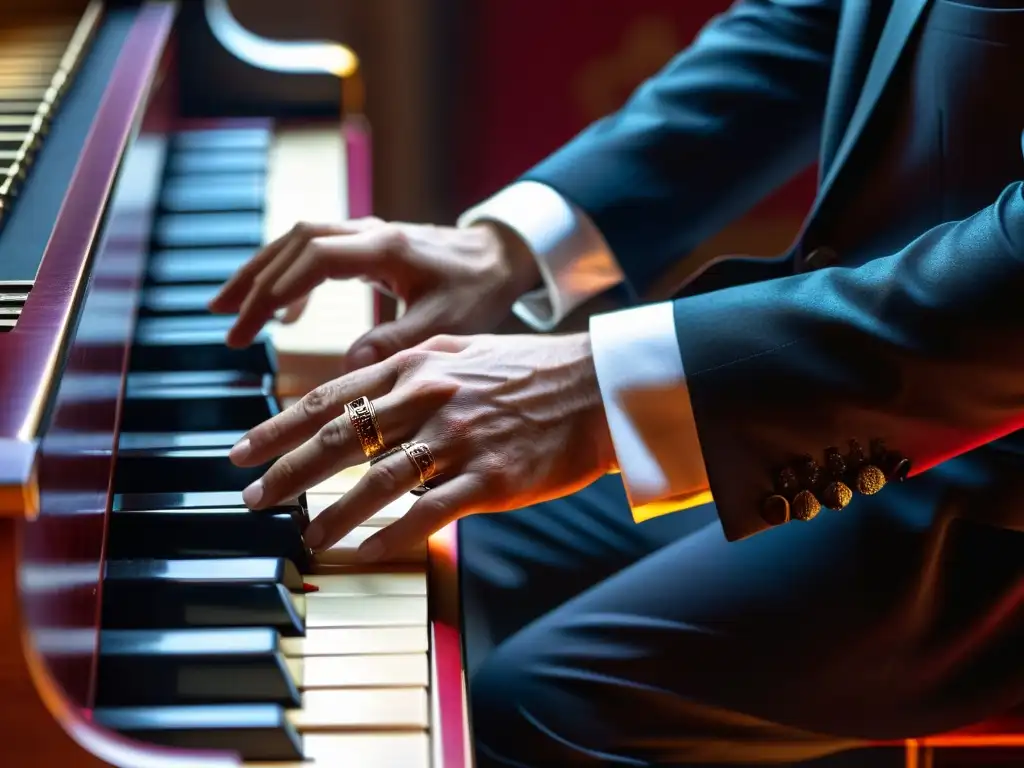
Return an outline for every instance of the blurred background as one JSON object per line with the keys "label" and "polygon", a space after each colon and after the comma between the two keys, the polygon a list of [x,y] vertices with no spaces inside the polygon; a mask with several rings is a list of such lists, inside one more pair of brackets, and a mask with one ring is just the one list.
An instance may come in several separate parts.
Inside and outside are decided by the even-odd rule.
{"label": "blurred background", "polygon": [[[581,0],[235,0],[230,4],[236,18],[255,34],[278,39],[330,38],[351,46],[361,59],[366,87],[366,109],[374,134],[374,202],[377,215],[390,219],[451,223],[463,210],[501,188],[597,118],[618,108],[636,86],[692,40],[709,18],[728,7],[728,0],[639,0],[608,2]],[[335,78],[265,74],[258,78],[210,37],[199,1],[186,5],[181,57],[183,112],[199,115],[226,111],[242,115],[276,113],[291,103],[298,117],[321,109],[326,116],[338,114],[338,84]],[[810,170],[702,248],[709,256],[720,253],[775,254],[788,246],[813,195],[816,170]],[[216,94],[217,105],[203,102]]]}

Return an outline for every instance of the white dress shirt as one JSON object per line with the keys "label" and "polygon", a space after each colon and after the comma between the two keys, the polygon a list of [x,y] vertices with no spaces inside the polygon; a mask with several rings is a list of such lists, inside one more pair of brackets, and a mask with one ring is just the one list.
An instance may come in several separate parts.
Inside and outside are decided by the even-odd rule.
{"label": "white dress shirt", "polygon": [[[621,475],[636,522],[712,500],[699,441],[679,348],[671,301],[595,315],[590,320],[590,336],[596,372]],[[604,239],[588,215],[551,188],[536,182],[517,182],[461,215],[458,224],[463,227],[494,220],[514,230],[532,250],[545,285],[523,296],[512,308],[519,318],[537,331],[550,331],[583,302],[621,283],[625,276]]]}

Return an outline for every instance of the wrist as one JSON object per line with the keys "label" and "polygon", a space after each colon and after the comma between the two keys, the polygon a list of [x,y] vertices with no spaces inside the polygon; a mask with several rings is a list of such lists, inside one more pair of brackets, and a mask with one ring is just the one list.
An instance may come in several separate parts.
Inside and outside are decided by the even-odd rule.
{"label": "wrist", "polygon": [[596,454],[596,462],[606,472],[618,472],[618,464],[608,423],[607,415],[594,360],[590,332],[582,332],[569,335],[565,337],[574,350],[574,356],[578,362],[581,378],[581,387],[586,430],[590,437],[589,441]]}
{"label": "wrist", "polygon": [[486,230],[492,238],[500,267],[504,275],[504,282],[513,300],[532,290],[543,281],[535,257],[530,248],[520,235],[510,227],[498,221],[483,221],[472,226]]}

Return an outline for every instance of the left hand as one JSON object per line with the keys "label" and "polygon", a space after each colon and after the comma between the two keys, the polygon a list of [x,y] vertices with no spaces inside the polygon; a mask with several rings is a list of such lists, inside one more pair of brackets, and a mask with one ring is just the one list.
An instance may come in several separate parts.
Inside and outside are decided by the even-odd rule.
{"label": "left hand", "polygon": [[[588,333],[557,336],[442,336],[318,387],[294,405],[250,431],[230,452],[233,463],[249,467],[285,454],[242,495],[251,508],[260,509],[296,495],[344,469],[367,462],[344,405],[364,395],[373,403],[381,434],[388,449],[406,442],[427,444],[436,464],[435,486],[416,501],[402,518],[377,533],[361,545],[360,558],[373,561],[416,545],[447,524],[470,513],[506,511],[569,494],[615,468],[615,459],[592,359]],[[324,510],[308,527],[305,541],[314,550],[326,549],[375,513],[420,484],[418,469],[402,450],[375,463],[348,493]]]}

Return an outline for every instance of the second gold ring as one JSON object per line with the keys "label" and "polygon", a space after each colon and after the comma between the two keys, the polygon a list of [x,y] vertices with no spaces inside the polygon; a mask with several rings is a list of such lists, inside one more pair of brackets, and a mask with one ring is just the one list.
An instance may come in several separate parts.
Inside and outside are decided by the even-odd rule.
{"label": "second gold ring", "polygon": [[404,452],[415,468],[419,475],[420,485],[411,492],[416,495],[421,495],[433,488],[430,482],[436,475],[436,462],[430,449],[425,443],[417,442],[415,443],[402,443],[400,447],[390,449],[378,455],[370,461],[371,466],[399,452]]}
{"label": "second gold ring", "polygon": [[356,399],[346,404],[345,411],[351,423],[362,450],[367,459],[372,460],[387,449],[378,422],[374,408],[370,400],[364,396]]}

